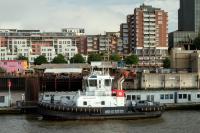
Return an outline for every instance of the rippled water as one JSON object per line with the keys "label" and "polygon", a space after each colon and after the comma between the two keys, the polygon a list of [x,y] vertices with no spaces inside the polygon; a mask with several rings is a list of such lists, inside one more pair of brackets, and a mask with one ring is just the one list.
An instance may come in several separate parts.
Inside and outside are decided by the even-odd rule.
{"label": "rippled water", "polygon": [[128,120],[130,121],[125,120],[121,121],[117,120],[95,121],[64,121],[60,122],[56,121],[43,121],[40,117],[32,116],[24,116],[26,115],[20,116],[13,115],[5,116],[0,116],[0,133],[196,133],[200,132],[200,111],[171,111],[169,112],[165,112],[162,117],[154,119],[136,120]]}

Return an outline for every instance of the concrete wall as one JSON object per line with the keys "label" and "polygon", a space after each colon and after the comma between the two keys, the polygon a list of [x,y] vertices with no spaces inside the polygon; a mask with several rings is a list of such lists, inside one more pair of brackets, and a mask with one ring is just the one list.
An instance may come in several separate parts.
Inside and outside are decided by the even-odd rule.
{"label": "concrete wall", "polygon": [[144,89],[176,89],[174,88],[183,89],[192,89],[199,88],[199,83],[198,74],[196,73],[182,73],[176,74],[172,73],[166,74],[148,73],[143,73],[141,77],[141,88]]}

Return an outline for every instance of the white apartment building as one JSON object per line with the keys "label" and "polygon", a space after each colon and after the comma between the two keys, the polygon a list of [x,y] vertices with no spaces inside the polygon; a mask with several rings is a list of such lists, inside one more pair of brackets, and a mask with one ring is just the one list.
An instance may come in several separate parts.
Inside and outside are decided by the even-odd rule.
{"label": "white apartment building", "polygon": [[30,55],[32,51],[31,47],[26,47],[18,46],[17,49],[17,54],[20,55],[27,57],[29,57],[29,55]]}
{"label": "white apartment building", "polygon": [[35,59],[36,58],[40,55],[29,55],[28,58],[30,63],[33,63]]}
{"label": "white apartment building", "polygon": [[41,47],[41,55],[45,56],[46,57],[48,62],[51,62],[56,55],[54,47],[50,46],[46,46],[44,47],[45,46]]}
{"label": "white apartment building", "polygon": [[67,60],[71,59],[74,55],[78,53],[78,49],[76,45],[76,41],[74,41],[75,36],[81,35],[85,33],[84,29],[74,28],[67,28],[62,30],[64,31],[62,32],[41,32],[38,30],[27,30],[7,29],[0,29],[0,60],[15,60],[20,55],[24,56],[29,58],[29,62],[32,63],[34,62],[34,59],[41,55],[43,55],[47,58],[48,62],[52,61],[54,57],[60,54],[64,55],[66,59]]}
{"label": "white apartment building", "polygon": [[0,47],[0,60],[6,60],[7,58],[7,48],[5,47]]}
{"label": "white apartment building", "polygon": [[7,53],[10,53],[9,50],[8,51],[6,47],[0,47],[0,60],[13,60],[17,59],[18,56],[16,55],[12,55]]}
{"label": "white apartment building", "polygon": [[10,53],[8,54],[14,55],[18,54],[18,50],[17,52],[18,47],[22,47],[20,48],[25,47],[27,47],[27,39],[9,39],[8,42],[8,47],[10,51]]}
{"label": "white apartment building", "polygon": [[71,59],[75,54],[78,54],[78,50],[76,46],[76,44],[75,46],[72,42],[72,39],[57,39],[57,43],[55,44],[54,45],[54,49],[55,47],[56,54],[60,54],[64,55],[67,60]]}

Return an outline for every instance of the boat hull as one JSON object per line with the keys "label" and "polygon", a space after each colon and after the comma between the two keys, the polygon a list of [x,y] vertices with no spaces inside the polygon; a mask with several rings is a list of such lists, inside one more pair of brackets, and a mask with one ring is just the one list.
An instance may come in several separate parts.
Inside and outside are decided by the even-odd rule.
{"label": "boat hull", "polygon": [[143,118],[153,118],[160,117],[162,114],[164,110],[164,107],[147,107],[137,108],[119,107],[99,108],[83,108],[77,107],[79,108],[73,107],[69,107],[57,105],[45,104],[40,104],[39,107],[39,112],[43,117],[45,119],[67,120],[105,120],[109,119],[124,120],[145,119]]}

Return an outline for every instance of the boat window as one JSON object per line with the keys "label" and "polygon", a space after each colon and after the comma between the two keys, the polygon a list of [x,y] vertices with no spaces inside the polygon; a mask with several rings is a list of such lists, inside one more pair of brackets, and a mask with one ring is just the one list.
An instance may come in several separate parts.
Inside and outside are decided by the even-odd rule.
{"label": "boat window", "polygon": [[101,101],[101,105],[105,105],[105,101]]}
{"label": "boat window", "polygon": [[132,100],[136,100],[136,96],[134,95],[132,95]]}
{"label": "boat window", "polygon": [[105,86],[111,86],[111,79],[105,79],[105,84],[104,82]]}
{"label": "boat window", "polygon": [[164,94],[161,94],[160,97],[160,99],[164,100]]}
{"label": "boat window", "polygon": [[87,102],[85,101],[84,100],[83,105],[87,105]]}
{"label": "boat window", "polygon": [[97,80],[89,80],[89,86],[92,87],[96,87],[97,85]]}
{"label": "boat window", "polygon": [[49,95],[45,95],[45,97],[49,97]]}
{"label": "boat window", "polygon": [[70,96],[66,96],[66,99],[69,100],[70,100]]}
{"label": "boat window", "polygon": [[112,93],[112,96],[116,96],[116,93]]}
{"label": "boat window", "polygon": [[131,95],[127,95],[127,100],[131,100]]}
{"label": "boat window", "polygon": [[89,78],[97,78],[97,76],[93,75]]}
{"label": "boat window", "polygon": [[141,100],[141,96],[139,95],[137,95],[137,100]]}
{"label": "boat window", "polygon": [[200,98],[200,94],[197,94],[197,98]]}
{"label": "boat window", "polygon": [[5,96],[0,96],[0,103],[4,103],[5,101]]}

